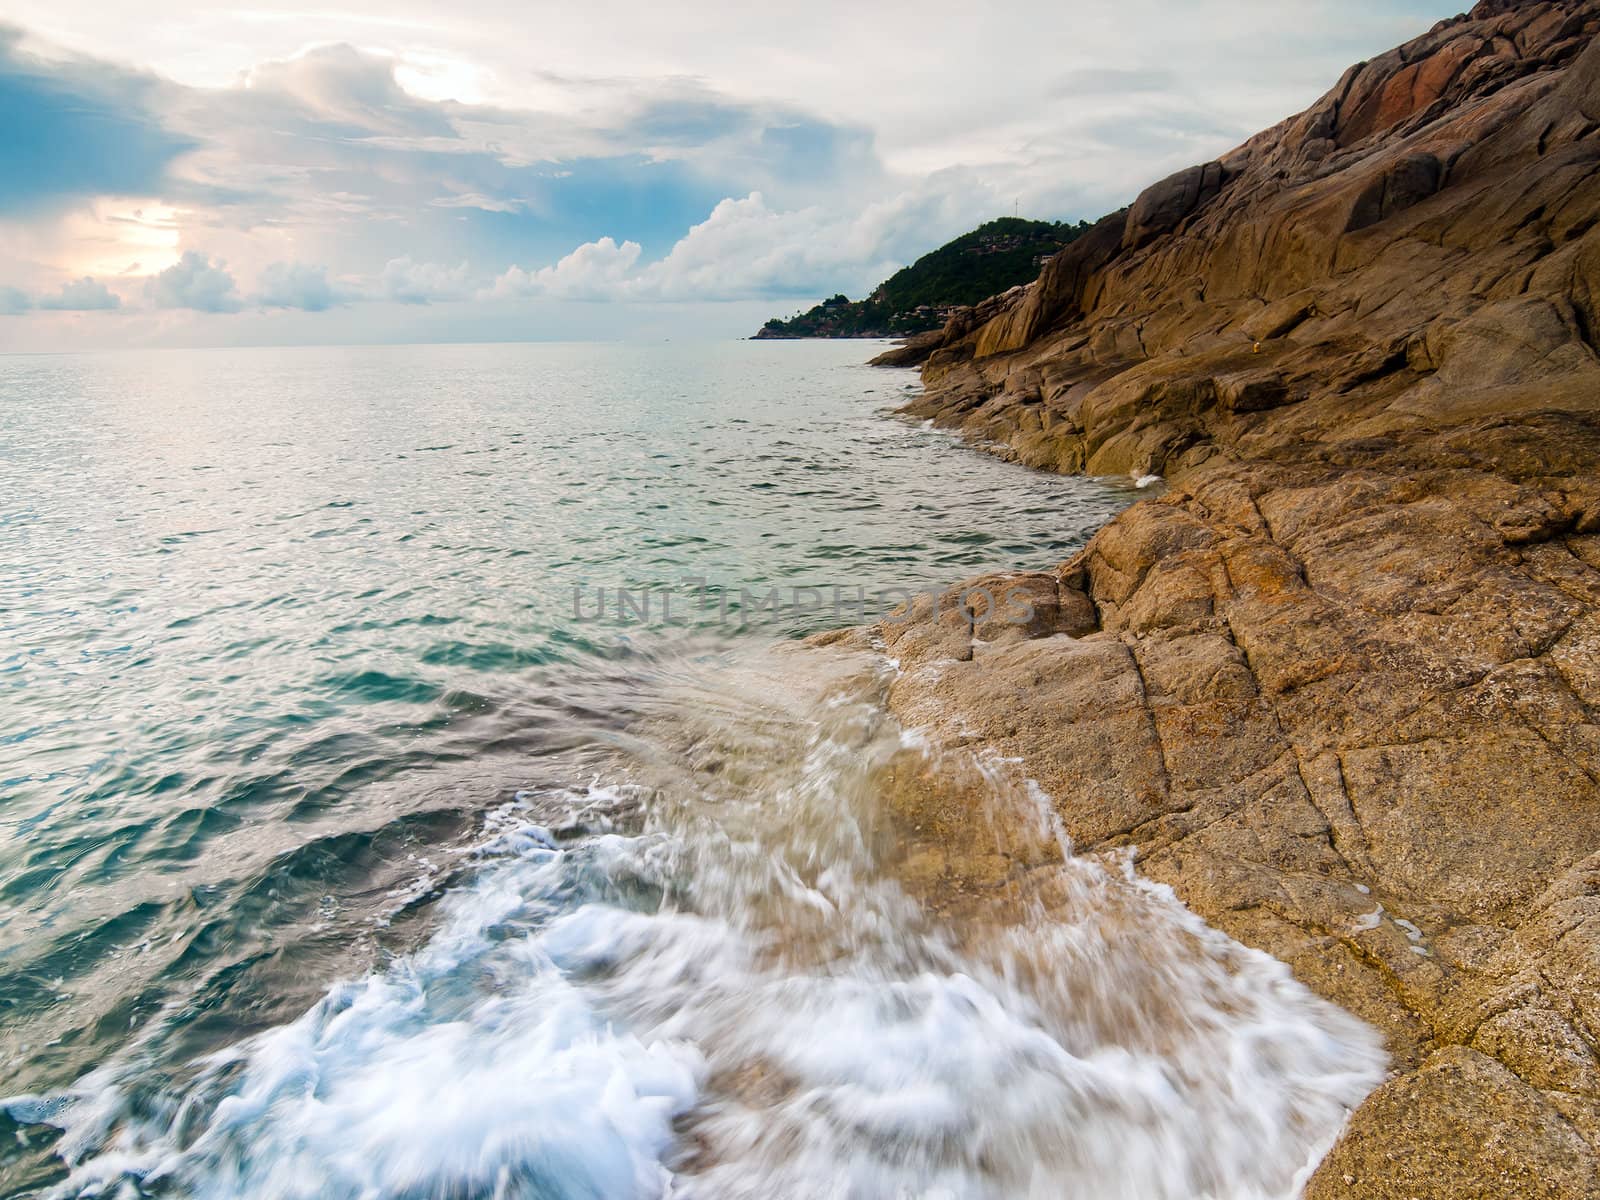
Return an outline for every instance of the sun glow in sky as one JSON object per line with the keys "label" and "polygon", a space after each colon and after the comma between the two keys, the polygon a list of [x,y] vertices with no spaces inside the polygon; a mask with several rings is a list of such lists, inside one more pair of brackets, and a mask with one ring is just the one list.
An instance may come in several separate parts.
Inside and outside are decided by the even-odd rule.
{"label": "sun glow in sky", "polygon": [[0,349],[112,345],[658,336],[664,333],[738,335],[835,291],[859,294],[920,253],[1014,206],[1040,219],[1097,219],[1170,171],[1209,158],[1316,99],[1348,65],[1421,32],[1455,8],[1421,0],[1228,0],[973,4],[816,0],[804,6],[689,3],[352,0],[334,7],[12,0],[0,45]]}

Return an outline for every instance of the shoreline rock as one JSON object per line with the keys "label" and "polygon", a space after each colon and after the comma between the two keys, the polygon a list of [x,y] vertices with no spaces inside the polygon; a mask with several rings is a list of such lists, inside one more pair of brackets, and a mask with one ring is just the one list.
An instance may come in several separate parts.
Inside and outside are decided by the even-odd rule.
{"label": "shoreline rock", "polygon": [[1385,1032],[1397,1074],[1362,1106],[1307,1188],[1307,1197],[1600,1197],[1600,355],[1600,0],[1530,3],[1497,0],[1351,72],[1319,103],[1223,157],[1163,181],[1050,261],[1035,285],[992,301],[919,347],[927,390],[905,409],[1027,465],[1055,471],[1165,475],[1168,493],[1128,509],[1058,571],[1011,578],[1036,603],[1027,627],[969,619],[958,589],[904,626],[879,630],[903,668],[890,702],[905,723],[1015,758],[1049,795],[1080,853],[1136,850],[1139,866],[1218,928],[1285,961],[1301,980]]}

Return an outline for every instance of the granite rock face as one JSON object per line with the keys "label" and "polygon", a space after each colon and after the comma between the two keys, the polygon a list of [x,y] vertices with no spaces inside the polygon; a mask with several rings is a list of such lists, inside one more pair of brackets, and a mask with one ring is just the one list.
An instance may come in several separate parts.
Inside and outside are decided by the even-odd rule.
{"label": "granite rock face", "polygon": [[[1166,475],[1166,494],[1131,508],[1056,572],[974,581],[881,635],[903,668],[891,698],[903,720],[953,744],[995,748],[1045,788],[1080,852],[1136,847],[1139,866],[1220,928],[1285,960],[1307,984],[1385,1031],[1397,1074],[1360,1109],[1306,1191],[1309,1197],[1600,1197],[1600,359],[1600,0],[1525,4],[1499,0],[1352,71],[1320,102],[1220,159],[1166,179],[1049,262],[1040,278],[921,345],[926,390],[907,411],[959,430],[987,449],[1051,471]],[[988,610],[1013,592],[1030,614],[1021,622]]]}

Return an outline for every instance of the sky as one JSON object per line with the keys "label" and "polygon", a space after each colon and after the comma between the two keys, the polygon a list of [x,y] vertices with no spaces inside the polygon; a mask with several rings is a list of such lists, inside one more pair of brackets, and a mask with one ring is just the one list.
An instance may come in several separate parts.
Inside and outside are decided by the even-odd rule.
{"label": "sky", "polygon": [[937,0],[809,0],[808,4],[489,0],[247,0],[243,4],[109,0],[8,0],[0,10],[0,352],[126,346],[736,337],[839,291],[858,297],[915,257],[995,215],[1090,221],[1129,202],[1151,181],[1219,154],[1317,99],[1348,66],[1422,32],[1460,6],[1416,0],[1018,0],[986,6]]}

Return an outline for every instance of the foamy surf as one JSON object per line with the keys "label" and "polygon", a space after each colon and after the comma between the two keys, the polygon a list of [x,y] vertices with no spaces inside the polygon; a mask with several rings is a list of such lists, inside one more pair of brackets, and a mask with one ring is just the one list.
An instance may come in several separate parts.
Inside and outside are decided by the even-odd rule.
{"label": "foamy surf", "polygon": [[[405,1197],[535,1195],[659,1197],[671,1178],[661,1160],[673,1139],[672,1122],[694,1105],[704,1074],[704,1058],[690,1042],[641,1037],[612,1027],[562,961],[563,923],[610,911],[611,889],[660,887],[652,865],[662,839],[601,834],[560,849],[542,826],[513,818],[513,809],[497,813],[475,877],[445,898],[440,928],[421,950],[362,980],[339,984],[298,1021],[251,1038],[203,1063],[192,1085],[145,1114],[129,1103],[119,1082],[102,1074],[50,1104],[35,1098],[8,1102],[14,1118],[57,1122],[67,1133],[59,1150],[74,1168],[57,1195],[172,1194],[200,1197]],[[575,809],[616,796],[592,791],[540,798]]]}
{"label": "foamy surf", "polygon": [[[14,1120],[57,1125],[70,1175],[50,1195],[373,1199],[377,1198],[888,1197],[1274,1200],[1291,1197],[1348,1112],[1381,1078],[1385,1061],[1375,1032],[1309,994],[1278,962],[1232,943],[1123,866],[1076,859],[1034,869],[1014,890],[1013,920],[997,926],[929,915],[888,867],[878,774],[910,742],[879,703],[884,670],[812,680],[798,655],[780,655],[674,685],[619,766],[616,786],[532,791],[491,814],[466,874],[446,895],[427,943],[365,978],[337,985],[298,1020],[255,1036],[200,1064],[188,1082],[152,1096],[131,1085],[138,1063],[108,1064],[66,1095],[9,1101]],[[1012,789],[991,766],[995,802],[1050,812],[1036,789]]]}

